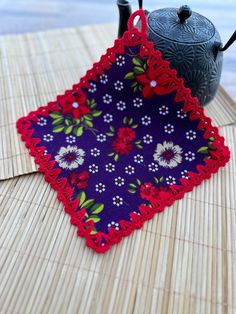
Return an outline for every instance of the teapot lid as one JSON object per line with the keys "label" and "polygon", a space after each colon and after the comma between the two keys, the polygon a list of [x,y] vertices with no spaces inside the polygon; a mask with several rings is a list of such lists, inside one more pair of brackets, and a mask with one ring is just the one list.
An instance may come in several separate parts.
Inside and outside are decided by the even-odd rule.
{"label": "teapot lid", "polygon": [[155,33],[160,36],[172,41],[183,43],[195,44],[208,41],[214,36],[215,32],[215,28],[212,22],[205,17],[197,13],[192,11],[186,4],[178,9],[174,8],[168,8],[156,10],[152,12],[148,15],[148,24],[150,29]]}

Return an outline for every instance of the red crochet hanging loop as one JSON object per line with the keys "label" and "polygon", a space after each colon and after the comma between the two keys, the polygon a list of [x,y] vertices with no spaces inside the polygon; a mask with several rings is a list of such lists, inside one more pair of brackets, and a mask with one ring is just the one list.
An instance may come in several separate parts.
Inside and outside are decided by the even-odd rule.
{"label": "red crochet hanging loop", "polygon": [[[130,18],[128,22],[128,30],[131,31],[134,29],[138,29],[141,33],[145,33],[147,29],[147,22],[145,14],[143,9],[142,9],[135,11],[130,17]],[[137,16],[141,17],[140,18],[141,28],[139,29],[134,25],[134,21]]]}

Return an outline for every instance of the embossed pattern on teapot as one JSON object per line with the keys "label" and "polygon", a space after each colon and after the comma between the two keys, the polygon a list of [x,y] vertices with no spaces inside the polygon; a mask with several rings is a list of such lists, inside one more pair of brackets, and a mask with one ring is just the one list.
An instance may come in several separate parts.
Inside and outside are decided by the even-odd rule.
{"label": "embossed pattern on teapot", "polygon": [[[184,79],[185,85],[191,89],[192,96],[198,97],[200,105],[205,105],[213,99],[217,91],[220,82],[223,60],[223,53],[236,39],[236,30],[224,48],[219,34],[212,22],[205,17],[193,11],[186,5],[178,9],[174,8],[167,8],[156,10],[150,13],[145,11],[148,24],[148,38],[154,42],[155,48],[160,50],[166,60],[170,61],[170,65],[177,70],[178,76]],[[126,26],[127,19],[131,10],[128,0],[118,0],[118,6],[120,9],[120,31],[122,26],[124,31]],[[125,8],[126,16],[126,21],[123,14],[120,7]],[[123,32],[119,32],[120,38]]]}

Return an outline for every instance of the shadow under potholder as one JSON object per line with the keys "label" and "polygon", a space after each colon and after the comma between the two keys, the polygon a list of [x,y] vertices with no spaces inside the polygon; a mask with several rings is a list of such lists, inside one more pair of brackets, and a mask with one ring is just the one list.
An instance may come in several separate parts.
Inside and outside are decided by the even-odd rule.
{"label": "shadow under potholder", "polygon": [[[193,98],[189,89],[185,88],[183,80],[178,78],[175,70],[169,68],[169,62],[163,60],[159,51],[154,50],[153,43],[148,41],[146,31],[147,24],[143,10],[138,10],[130,17],[128,30],[121,39],[117,39],[112,47],[101,58],[72,89],[57,97],[57,101],[51,102],[17,121],[17,129],[39,168],[40,172],[44,173],[45,179],[58,193],[58,199],[64,203],[65,211],[71,215],[71,223],[78,227],[78,235],[86,237],[86,245],[98,252],[104,252],[134,230],[142,227],[144,222],[171,205],[176,200],[184,197],[185,192],[190,191],[227,163],[230,157],[229,149],[224,144],[224,138],[220,136],[216,127],[212,126],[210,118],[205,116],[203,108],[198,105],[197,99]],[[137,29],[133,23],[136,16],[141,18],[141,30]]]}

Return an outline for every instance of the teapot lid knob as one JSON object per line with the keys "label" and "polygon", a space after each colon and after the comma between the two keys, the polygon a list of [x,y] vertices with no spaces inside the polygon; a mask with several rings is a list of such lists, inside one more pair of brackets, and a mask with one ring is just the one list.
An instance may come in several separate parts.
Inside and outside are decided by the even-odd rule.
{"label": "teapot lid knob", "polygon": [[192,11],[189,6],[185,5],[181,6],[177,11],[177,14],[179,18],[181,23],[185,23],[188,18],[192,15]]}

